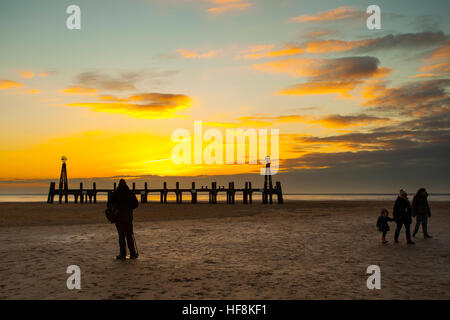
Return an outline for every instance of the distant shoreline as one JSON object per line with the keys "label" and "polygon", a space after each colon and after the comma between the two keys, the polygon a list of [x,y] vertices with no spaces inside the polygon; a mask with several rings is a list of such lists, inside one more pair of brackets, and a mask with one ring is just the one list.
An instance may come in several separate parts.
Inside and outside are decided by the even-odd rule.
{"label": "distant shoreline", "polygon": [[[394,201],[397,195],[396,193],[304,193],[288,192],[283,194],[284,200],[288,202],[303,201],[374,201],[378,202],[383,201]],[[47,203],[47,193],[0,193],[0,203]],[[450,193],[431,193],[429,198],[431,203],[436,202],[450,202]],[[148,198],[149,203],[160,203],[160,194],[154,193],[149,193]],[[198,203],[208,203],[208,195],[198,195]],[[107,198],[106,194],[97,195],[97,202],[102,203],[106,202]],[[226,203],[226,194],[218,194],[218,203]],[[175,194],[168,193],[168,202],[175,202]],[[236,194],[236,203],[242,203],[242,194]],[[190,196],[188,195],[183,199],[183,203],[186,204],[191,202]],[[254,196],[254,203],[261,203],[261,196]],[[73,197],[69,197],[70,204],[74,201]],[[411,193],[409,197],[412,200],[414,193]],[[58,203],[58,197],[55,198],[55,203]]]}
{"label": "distant shoreline", "polygon": [[[390,196],[395,196],[398,194],[396,193],[282,193],[285,195],[329,195],[333,196],[342,195],[349,195],[347,196],[356,195],[370,195],[375,196],[379,195]],[[47,193],[0,193],[0,196],[15,196],[13,195],[20,196],[47,196]],[[450,196],[450,193],[430,193],[429,196]]]}

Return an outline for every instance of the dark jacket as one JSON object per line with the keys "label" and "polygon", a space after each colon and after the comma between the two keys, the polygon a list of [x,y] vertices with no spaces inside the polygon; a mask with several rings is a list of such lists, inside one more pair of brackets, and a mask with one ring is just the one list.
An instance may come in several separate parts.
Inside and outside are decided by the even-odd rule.
{"label": "dark jacket", "polygon": [[412,223],[411,212],[412,214],[412,208],[408,199],[405,199],[399,196],[396,200],[394,206],[393,213],[394,219],[397,223],[401,223],[410,224]]}
{"label": "dark jacket", "polygon": [[394,219],[380,215],[377,221],[377,225],[376,226],[378,231],[385,232],[389,231],[390,229],[389,225],[388,224],[389,221],[394,221]]}
{"label": "dark jacket", "polygon": [[430,209],[428,204],[427,197],[421,196],[417,196],[417,195],[413,198],[412,207],[412,216],[427,216],[427,214],[430,218],[431,214]]}
{"label": "dark jacket", "polygon": [[111,196],[107,204],[107,207],[110,208],[113,206],[118,209],[118,219],[114,222],[126,222],[131,223],[133,219],[133,209],[137,208],[139,203],[134,193],[130,191],[114,191]]}

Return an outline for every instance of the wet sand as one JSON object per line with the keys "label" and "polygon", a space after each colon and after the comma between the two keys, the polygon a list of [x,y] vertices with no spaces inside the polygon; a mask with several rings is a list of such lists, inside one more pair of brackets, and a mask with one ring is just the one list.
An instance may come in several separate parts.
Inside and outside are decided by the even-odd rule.
{"label": "wet sand", "polygon": [[[429,229],[434,238],[425,240],[420,233],[414,246],[407,246],[403,232],[398,245],[393,243],[393,223],[388,235],[389,245],[380,244],[380,234],[374,229],[380,208],[386,207],[391,211],[393,202],[344,201],[297,201],[282,205],[172,204],[143,204],[135,211],[135,234],[140,254],[139,260],[116,261],[115,256],[118,252],[116,228],[107,222],[103,214],[104,204],[0,204],[0,299],[450,299],[450,203],[440,202],[431,203],[432,214]],[[81,290],[68,290],[66,268],[73,263],[81,268]],[[374,264],[381,267],[381,290],[368,290],[366,268]]]}

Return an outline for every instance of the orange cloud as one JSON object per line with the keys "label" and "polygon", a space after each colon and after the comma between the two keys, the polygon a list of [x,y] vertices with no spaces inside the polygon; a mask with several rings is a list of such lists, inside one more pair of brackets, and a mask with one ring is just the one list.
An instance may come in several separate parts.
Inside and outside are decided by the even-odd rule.
{"label": "orange cloud", "polygon": [[448,60],[450,56],[450,41],[447,41],[444,45],[437,49],[432,53],[431,58],[437,60]]}
{"label": "orange cloud", "polygon": [[368,81],[362,86],[361,91],[360,93],[362,98],[367,99],[372,99],[376,98],[378,94],[386,89],[386,83],[385,81],[375,80],[371,80],[373,81]]}
{"label": "orange cloud", "polygon": [[438,63],[430,65],[427,65],[420,68],[420,71],[425,72],[432,72],[437,71],[445,74],[446,73],[450,73],[450,61],[445,61],[447,62]]}
{"label": "orange cloud", "polygon": [[245,126],[241,123],[228,122],[224,122],[206,121],[208,122],[203,122],[203,125],[212,127],[216,127],[233,128],[237,128],[241,126]]}
{"label": "orange cloud", "polygon": [[158,119],[180,117],[182,116],[176,113],[190,107],[192,103],[191,99],[185,95],[177,94],[149,93],[144,93],[142,94],[132,95],[126,98],[119,98],[111,96],[101,96],[97,98],[103,102],[96,102],[74,103],[68,104],[68,106],[74,106],[90,108],[94,111],[129,115],[135,117],[149,119]]}
{"label": "orange cloud", "polygon": [[343,52],[353,50],[365,46],[369,44],[370,40],[345,41],[339,40],[319,40],[315,41],[310,41],[305,44],[305,51],[308,53],[315,53],[319,54],[322,53],[339,52]]}
{"label": "orange cloud", "polygon": [[123,98],[116,97],[109,95],[98,96],[98,100],[102,101],[106,101],[121,102],[127,102],[127,99]]}
{"label": "orange cloud", "polygon": [[179,49],[177,50],[183,58],[192,59],[206,59],[214,57],[218,52],[214,50],[209,51],[201,53],[196,52],[192,50],[184,49]]}
{"label": "orange cloud", "polygon": [[296,85],[278,92],[281,95],[300,95],[323,94],[338,94],[343,98],[351,98],[350,91],[351,91],[368,79],[386,77],[392,70],[388,68],[380,68],[378,59],[374,57],[364,57],[350,57],[334,59],[293,58],[269,62],[252,66],[257,70],[268,72],[286,73],[296,77],[305,77],[310,78],[308,82]]}
{"label": "orange cloud", "polygon": [[15,88],[23,87],[23,84],[17,82],[12,80],[0,80],[0,90],[4,90],[8,89]]}
{"label": "orange cloud", "polygon": [[336,114],[332,115],[325,116],[311,121],[308,123],[318,124],[324,127],[334,129],[350,127],[371,125],[383,123],[390,120],[387,118],[381,118],[373,116],[364,115],[348,116],[344,116]]}
{"label": "orange cloud", "polygon": [[422,74],[415,75],[414,78],[427,77],[433,77],[446,76],[450,75],[450,41],[447,41],[445,44],[435,50],[425,61],[425,63],[419,70]]}
{"label": "orange cloud", "polygon": [[99,90],[94,88],[78,87],[70,87],[59,91],[66,94],[75,95],[93,95],[97,93],[98,91]]}
{"label": "orange cloud", "polygon": [[247,46],[249,47],[242,52],[246,53],[255,53],[270,50],[274,48],[276,46],[273,44],[269,44],[267,45],[253,45]]}
{"label": "orange cloud", "polygon": [[355,89],[359,85],[364,82],[358,80],[356,81],[316,81],[299,84],[297,84],[289,88],[285,89],[279,91],[278,94],[283,95],[304,95],[327,94],[339,94],[343,98],[351,98],[353,97],[349,92]]}
{"label": "orange cloud", "polygon": [[37,89],[28,89],[30,90],[26,90],[25,93],[28,94],[37,94],[41,93],[41,91]]}
{"label": "orange cloud", "polygon": [[397,113],[402,115],[413,116],[423,116],[424,113],[430,116],[434,114],[447,113],[449,108],[448,99],[448,88],[450,85],[450,79],[436,78],[438,79],[430,79],[406,83],[398,87],[386,88],[386,82],[382,81],[370,83],[365,87],[363,87],[363,98],[367,99],[361,105],[373,107],[380,111],[393,114]]}
{"label": "orange cloud", "polygon": [[309,76],[317,74],[317,70],[320,63],[318,59],[302,58],[298,58],[296,59],[292,58],[290,59],[280,60],[253,65],[254,69],[267,72],[278,73],[286,73],[296,77]]}
{"label": "orange cloud", "polygon": [[277,50],[271,50],[275,45],[270,45],[268,46],[263,46],[251,47],[244,51],[244,58],[249,59],[256,59],[269,57],[273,57],[288,56],[301,54],[305,51],[303,49],[297,46],[293,45],[289,45],[285,46],[285,48]]}
{"label": "orange cloud", "polygon": [[254,69],[267,72],[286,73],[296,77],[310,77],[316,80],[343,80],[369,78],[376,76],[386,76],[392,70],[385,68],[379,68],[379,59],[372,57],[345,57],[347,58],[329,59],[295,58],[275,61],[254,65]]}
{"label": "orange cloud", "polygon": [[243,127],[269,127],[281,123],[301,123],[320,126],[331,129],[337,129],[361,126],[374,125],[389,121],[391,119],[372,116],[363,114],[355,115],[347,115],[331,114],[323,116],[299,115],[271,116],[249,116],[241,117],[236,120],[239,122],[207,122],[206,125],[210,126],[234,128]]}
{"label": "orange cloud", "polygon": [[209,0],[209,2],[215,6],[208,9],[207,11],[214,14],[220,14],[229,11],[236,10],[241,11],[246,9],[252,6],[251,2],[247,0]]}
{"label": "orange cloud", "polygon": [[25,70],[21,72],[21,77],[27,79],[33,78],[35,76],[34,72],[29,71]]}
{"label": "orange cloud", "polygon": [[412,76],[410,77],[412,78],[416,78],[414,79],[421,78],[426,78],[439,77],[442,75],[435,73],[422,73],[424,74],[419,74]]}
{"label": "orange cloud", "polygon": [[[324,53],[353,51],[366,52],[371,51],[393,49],[415,49],[419,47],[429,48],[429,47],[442,44],[448,37],[442,32],[422,32],[421,33],[389,34],[382,37],[348,41],[338,40],[317,40],[304,43],[302,45],[307,53],[315,53],[319,54]],[[444,55],[445,54],[439,53],[437,55]]]}
{"label": "orange cloud", "polygon": [[349,6],[342,6],[325,12],[321,12],[317,14],[313,15],[303,15],[291,18],[290,20],[296,22],[315,22],[330,21],[346,19],[354,18],[359,16],[363,16],[365,14],[361,11],[360,11],[353,7]]}

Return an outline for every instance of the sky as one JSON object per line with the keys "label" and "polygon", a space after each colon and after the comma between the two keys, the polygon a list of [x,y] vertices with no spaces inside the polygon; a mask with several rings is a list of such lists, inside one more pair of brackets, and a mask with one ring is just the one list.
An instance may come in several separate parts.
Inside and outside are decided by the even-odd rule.
{"label": "sky", "polygon": [[[225,135],[225,129],[279,129],[279,173],[273,177],[289,192],[395,192],[401,188],[415,189],[424,186],[432,192],[450,192],[450,133],[450,101],[448,92],[450,70],[449,1],[427,1],[399,0],[395,1],[207,0],[137,0],[41,1],[5,0],[0,2],[0,193],[46,190],[48,183],[59,178],[61,156],[67,156],[69,182],[94,181],[108,184],[122,176],[134,181],[205,181],[263,181],[258,174],[261,164],[174,164],[171,152],[178,142],[171,139],[175,129],[184,128],[193,133],[194,121],[202,121],[204,129],[217,128]],[[81,30],[68,30],[66,7],[77,4],[81,11]],[[378,5],[381,10],[381,29],[369,30],[366,25],[368,5]]]}

